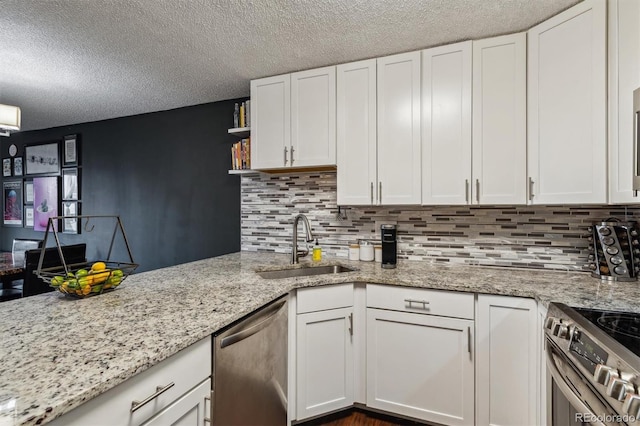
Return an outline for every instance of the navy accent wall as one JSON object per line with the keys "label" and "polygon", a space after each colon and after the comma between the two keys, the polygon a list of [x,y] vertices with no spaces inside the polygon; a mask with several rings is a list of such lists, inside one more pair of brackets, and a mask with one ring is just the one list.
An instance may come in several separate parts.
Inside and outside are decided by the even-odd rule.
{"label": "navy accent wall", "polygon": [[[19,133],[0,138],[1,157],[7,159],[9,146],[13,143],[18,147],[18,156],[24,156],[24,145],[63,139],[64,135],[79,134],[81,149],[81,214],[120,214],[136,262],[140,264],[138,271],[150,270],[228,253],[240,250],[240,177],[226,173],[230,167],[230,146],[239,139],[227,134],[227,129],[233,126],[234,99],[172,110],[101,121]],[[88,246],[88,257],[95,257],[108,246],[104,231],[77,235],[61,234],[64,243],[86,242]],[[13,237],[42,239],[45,233],[26,228],[2,227],[0,231],[1,250],[10,251]]]}

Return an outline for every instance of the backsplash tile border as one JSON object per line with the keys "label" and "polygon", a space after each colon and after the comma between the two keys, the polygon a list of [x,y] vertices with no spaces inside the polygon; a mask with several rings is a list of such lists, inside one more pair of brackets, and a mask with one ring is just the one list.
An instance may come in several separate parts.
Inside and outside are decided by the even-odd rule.
{"label": "backsplash tile border", "polygon": [[293,217],[300,212],[307,216],[325,254],[347,258],[348,244],[361,239],[380,240],[379,224],[392,223],[398,225],[398,254],[400,259],[477,265],[579,271],[586,271],[588,248],[587,234],[592,223],[616,216],[622,220],[639,220],[640,206],[387,206],[381,207],[365,206],[341,207],[339,215],[336,200],[336,172],[309,172],[292,174],[253,174],[241,176],[241,250],[290,253]]}

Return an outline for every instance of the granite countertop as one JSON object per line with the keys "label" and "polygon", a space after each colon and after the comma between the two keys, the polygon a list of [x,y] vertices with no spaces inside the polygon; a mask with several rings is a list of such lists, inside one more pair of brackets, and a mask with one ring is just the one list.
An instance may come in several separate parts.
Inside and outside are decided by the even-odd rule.
{"label": "granite countertop", "polygon": [[336,258],[323,260],[320,264],[342,264],[358,270],[339,274],[269,280],[261,278],[254,271],[289,268],[289,255],[242,252],[132,275],[116,291],[86,299],[72,299],[55,292],[0,304],[0,395],[18,398],[18,425],[43,424],[76,407],[295,288],[350,282],[365,282],[534,298],[546,305],[553,300],[573,306],[640,312],[640,287],[638,283],[605,283],[582,273],[447,265],[413,261],[400,261],[397,269],[383,270],[378,263],[350,261]]}

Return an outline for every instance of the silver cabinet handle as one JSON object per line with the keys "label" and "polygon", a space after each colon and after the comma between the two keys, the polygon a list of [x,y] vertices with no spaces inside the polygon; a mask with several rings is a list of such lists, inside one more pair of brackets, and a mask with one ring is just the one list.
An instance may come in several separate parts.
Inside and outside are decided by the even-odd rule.
{"label": "silver cabinet handle", "polygon": [[[203,424],[206,423],[212,424],[211,423],[211,418],[206,416],[203,419]],[[204,398],[205,404],[205,413],[206,411],[206,403],[208,400],[210,404],[211,399],[209,396],[205,396]]]}
{"label": "silver cabinet handle", "polygon": [[288,150],[287,147],[284,147],[284,164],[286,167],[288,159],[287,158],[287,154]]}
{"label": "silver cabinet handle", "polygon": [[294,160],[294,148],[292,144],[290,147],[290,162],[291,166],[293,166]]}
{"label": "silver cabinet handle", "polygon": [[409,308],[411,308],[412,303],[420,304],[424,305],[422,307],[423,309],[427,309],[427,307],[426,305],[430,304],[430,302],[426,300],[422,300],[407,298],[403,300],[409,305]]}
{"label": "silver cabinet handle", "polygon": [[371,202],[372,206],[373,204],[374,193],[373,195],[374,188],[374,184],[375,183],[371,182],[370,193],[371,198]]}
{"label": "silver cabinet handle", "polygon": [[378,201],[379,204],[383,203],[382,202],[382,183],[380,180],[379,184]]}
{"label": "silver cabinet handle", "polygon": [[469,180],[467,179],[465,179],[465,200],[468,204],[469,202]]}
{"label": "silver cabinet handle", "polygon": [[476,179],[476,200],[479,204],[480,202],[480,184],[479,179]]}
{"label": "silver cabinet handle", "polygon": [[530,176],[529,178],[529,200],[532,201],[534,196],[533,189],[534,182],[532,178]]}
{"label": "silver cabinet handle", "polygon": [[349,318],[349,324],[350,322],[349,328],[349,332],[352,337],[353,335],[353,313],[350,313]]}
{"label": "silver cabinet handle", "polygon": [[171,388],[176,384],[172,382],[165,386],[157,386],[156,392],[148,397],[141,401],[132,401],[130,412],[132,413],[136,411]]}
{"label": "silver cabinet handle", "polygon": [[471,331],[469,326],[467,329],[467,332],[468,330],[467,337],[468,349],[468,353],[471,354]]}

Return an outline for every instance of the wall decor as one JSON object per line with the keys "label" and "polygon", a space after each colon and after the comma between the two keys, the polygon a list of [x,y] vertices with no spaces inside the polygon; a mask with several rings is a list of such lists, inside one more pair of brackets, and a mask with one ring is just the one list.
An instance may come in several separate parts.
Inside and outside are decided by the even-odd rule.
{"label": "wall decor", "polygon": [[11,144],[8,151],[10,156],[14,158],[17,153],[17,147],[15,144]]}
{"label": "wall decor", "polygon": [[33,204],[34,200],[34,193],[33,180],[25,180],[24,183],[24,203],[27,204]]}
{"label": "wall decor", "polygon": [[[78,227],[78,223],[79,219],[77,217],[79,214],[79,203],[75,201],[63,201],[62,206],[64,219],[63,217],[62,232],[67,233],[76,234],[80,234],[80,228]],[[65,217],[67,216],[73,216],[71,217]]]}
{"label": "wall decor", "polygon": [[13,175],[16,176],[22,176],[23,174],[23,161],[22,157],[15,157],[13,161]]}
{"label": "wall decor", "polygon": [[78,168],[73,168],[71,169],[62,169],[62,200],[79,200],[79,183]]}
{"label": "wall decor", "polygon": [[2,160],[3,166],[3,177],[10,177],[12,172],[11,167],[11,158],[6,158]]}
{"label": "wall decor", "polygon": [[22,194],[22,183],[20,180],[4,181],[3,184],[3,225],[8,226],[22,226],[23,215]]}
{"label": "wall decor", "polygon": [[[45,231],[50,217],[54,217],[58,215],[58,177],[37,177],[33,179],[34,193],[34,230],[39,231]],[[53,224],[56,230],[59,228],[56,220]]]}
{"label": "wall decor", "polygon": [[69,135],[64,137],[64,149],[63,166],[79,165],[78,157],[79,159],[79,150],[78,135]]}
{"label": "wall decor", "polygon": [[26,175],[59,173],[60,169],[59,148],[58,142],[52,142],[52,143],[33,145],[29,145],[25,147]]}
{"label": "wall decor", "polygon": [[27,227],[32,228],[34,225],[34,209],[33,205],[25,205],[24,208],[24,227]]}

